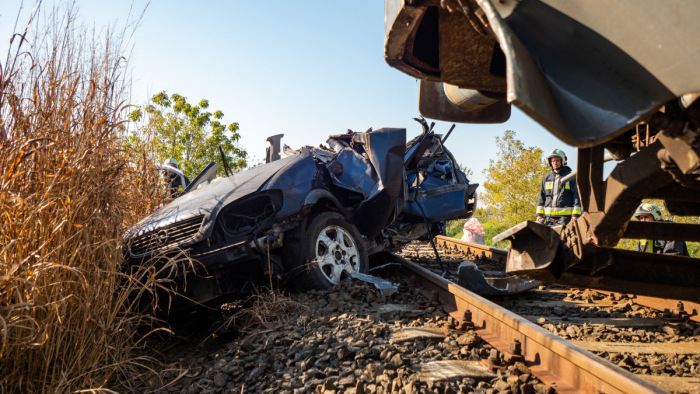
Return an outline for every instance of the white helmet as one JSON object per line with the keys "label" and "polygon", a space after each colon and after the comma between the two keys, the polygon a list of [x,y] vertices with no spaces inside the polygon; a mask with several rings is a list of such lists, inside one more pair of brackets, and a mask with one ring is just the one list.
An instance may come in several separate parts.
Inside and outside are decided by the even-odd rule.
{"label": "white helmet", "polygon": [[566,166],[567,164],[567,159],[566,155],[562,150],[558,149],[554,149],[546,158],[547,161],[550,167],[552,166],[551,163],[551,159],[554,157],[559,157],[562,161],[562,166]]}
{"label": "white helmet", "polygon": [[642,203],[637,209],[633,216],[634,218],[644,215],[652,215],[655,221],[659,221],[662,220],[662,216],[661,209],[657,206],[652,204],[646,203]]}
{"label": "white helmet", "polygon": [[179,166],[177,160],[171,157],[172,158],[169,158],[163,162],[163,166],[170,166],[175,168],[179,168]]}

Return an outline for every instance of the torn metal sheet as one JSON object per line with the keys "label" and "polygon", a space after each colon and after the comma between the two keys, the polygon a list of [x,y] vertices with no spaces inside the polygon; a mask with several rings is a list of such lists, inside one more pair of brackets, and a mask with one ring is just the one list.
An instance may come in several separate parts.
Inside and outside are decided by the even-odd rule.
{"label": "torn metal sheet", "polygon": [[534,288],[543,283],[539,281],[511,275],[506,277],[495,277],[487,278],[473,261],[466,260],[460,264],[458,271],[458,284],[463,287],[473,292],[482,296],[502,296],[519,294]]}
{"label": "torn metal sheet", "polygon": [[369,198],[378,193],[382,186],[377,176],[368,160],[359,153],[349,148],[345,148],[332,158],[332,159],[326,166],[335,185],[352,191],[362,195],[365,198]]}
{"label": "torn metal sheet", "polygon": [[209,162],[205,167],[197,176],[197,177],[190,182],[185,189],[183,193],[187,193],[198,188],[199,187],[205,185],[210,182],[216,178],[216,174],[221,165],[219,163]]}
{"label": "torn metal sheet", "polygon": [[380,291],[383,296],[389,296],[393,294],[398,291],[398,286],[390,281],[374,276],[366,274],[360,273],[352,273],[351,276],[356,279],[372,284]]}
{"label": "torn metal sheet", "polygon": [[475,191],[478,184],[470,184],[463,173],[458,170],[453,154],[440,143],[442,136],[431,133],[427,133],[412,141],[413,145],[407,152],[405,160],[406,164],[407,182],[409,186],[409,197],[402,212],[403,221],[422,223],[424,215],[431,222],[441,221],[469,212],[469,217],[474,210],[476,203],[476,196]]}

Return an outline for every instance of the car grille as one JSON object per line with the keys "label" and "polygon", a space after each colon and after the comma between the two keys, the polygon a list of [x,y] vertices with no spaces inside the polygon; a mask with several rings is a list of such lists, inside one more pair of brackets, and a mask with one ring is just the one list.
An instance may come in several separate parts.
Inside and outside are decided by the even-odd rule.
{"label": "car grille", "polygon": [[199,215],[170,225],[133,238],[129,243],[132,255],[141,255],[154,252],[165,247],[176,244],[189,239],[198,233],[199,229],[204,218],[204,215]]}

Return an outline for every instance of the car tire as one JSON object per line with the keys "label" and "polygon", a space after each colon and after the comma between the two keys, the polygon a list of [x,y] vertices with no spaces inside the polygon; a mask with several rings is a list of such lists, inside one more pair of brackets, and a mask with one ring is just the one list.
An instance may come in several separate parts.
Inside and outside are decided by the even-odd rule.
{"label": "car tire", "polygon": [[342,215],[332,212],[324,212],[312,218],[301,239],[301,260],[295,269],[297,273],[294,278],[295,286],[301,290],[328,289],[351,277],[351,273],[368,273],[368,255],[362,237],[355,226],[347,222]]}

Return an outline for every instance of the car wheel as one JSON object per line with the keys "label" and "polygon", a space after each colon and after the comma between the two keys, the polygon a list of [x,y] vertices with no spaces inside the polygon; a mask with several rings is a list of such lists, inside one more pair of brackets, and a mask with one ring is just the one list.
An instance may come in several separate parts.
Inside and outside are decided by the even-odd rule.
{"label": "car wheel", "polygon": [[303,257],[301,266],[295,282],[301,290],[318,289],[327,289],[351,277],[351,273],[368,273],[368,259],[367,252],[361,237],[355,226],[347,222],[342,215],[331,212],[326,212],[315,216],[307,227],[303,239]]}

